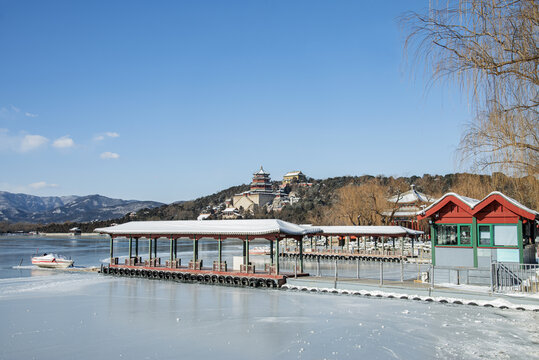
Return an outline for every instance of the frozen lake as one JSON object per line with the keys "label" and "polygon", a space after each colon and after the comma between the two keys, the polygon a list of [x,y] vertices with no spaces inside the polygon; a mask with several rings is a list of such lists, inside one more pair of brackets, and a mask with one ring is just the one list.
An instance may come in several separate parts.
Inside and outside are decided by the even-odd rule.
{"label": "frozen lake", "polygon": [[[386,359],[539,358],[538,313],[389,299],[367,298],[348,295],[316,294],[286,291],[227,287],[101,276],[93,273],[72,273],[49,270],[39,270],[29,265],[31,253],[53,251],[72,257],[77,265],[97,266],[108,257],[108,239],[50,239],[2,237],[0,241],[0,309],[3,324],[0,328],[0,359],[53,359],[62,358],[93,359],[102,358],[163,359],[192,358],[249,359]],[[201,247],[201,258],[215,256],[216,246],[208,243]],[[229,258],[242,248],[239,243],[224,249]],[[178,249],[187,254],[189,249],[187,243]],[[168,245],[163,240],[163,253],[167,253]],[[17,267],[22,257],[23,267]]]}

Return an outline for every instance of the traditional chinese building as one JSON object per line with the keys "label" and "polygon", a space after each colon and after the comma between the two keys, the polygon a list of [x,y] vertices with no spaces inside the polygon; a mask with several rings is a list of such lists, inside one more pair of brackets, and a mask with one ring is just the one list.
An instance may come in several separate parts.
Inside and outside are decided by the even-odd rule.
{"label": "traditional chinese building", "polygon": [[306,176],[300,171],[293,171],[285,174],[283,177],[282,183],[285,184],[289,184],[293,182],[298,182],[298,183],[307,181],[306,180]]}
{"label": "traditional chinese building", "polygon": [[222,211],[222,219],[237,219],[241,218],[241,216],[239,212],[236,208],[230,207],[231,208],[227,208]]}
{"label": "traditional chinese building", "polygon": [[259,171],[253,174],[253,179],[250,185],[250,193],[263,192],[272,192],[272,186],[270,176],[270,174],[264,171],[263,167],[261,166]]}
{"label": "traditional chinese building", "polygon": [[419,219],[428,219],[431,227],[432,255],[432,264],[438,266],[459,267],[488,268],[492,262],[515,263],[535,263],[535,241],[536,223],[539,219],[539,213],[526,207],[515,200],[499,192],[492,192],[481,201],[461,196],[454,193],[448,193],[420,213]]}
{"label": "traditional chinese building", "polygon": [[283,207],[299,202],[300,198],[294,193],[287,194],[283,189],[279,189],[279,190],[275,192],[275,197],[271,204],[268,205],[268,210],[281,211]]}
{"label": "traditional chinese building", "polygon": [[270,174],[264,171],[263,167],[261,166],[259,171],[253,174],[253,178],[250,186],[250,190],[233,196],[233,207],[237,209],[242,209],[245,211],[253,211],[255,206],[264,206],[273,201],[277,194],[273,191],[270,176]]}
{"label": "traditional chinese building", "polygon": [[[414,185],[412,185],[410,190],[399,195],[396,195],[388,199],[389,202],[396,204],[397,208],[394,212],[389,210],[384,212],[383,215],[387,217],[393,215],[391,224],[405,227],[416,230],[426,231],[426,229],[418,223],[417,214],[423,210],[435,201],[433,197],[420,192],[416,189]],[[428,227],[425,222],[424,225]]]}

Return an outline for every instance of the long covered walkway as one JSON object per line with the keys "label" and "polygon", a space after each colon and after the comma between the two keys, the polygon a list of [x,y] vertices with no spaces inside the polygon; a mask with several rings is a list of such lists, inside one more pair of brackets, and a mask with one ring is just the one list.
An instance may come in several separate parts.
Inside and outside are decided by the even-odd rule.
{"label": "long covered walkway", "polygon": [[[285,283],[287,276],[308,276],[304,271],[304,258],[315,256],[311,251],[307,256],[304,252],[304,243],[310,241],[311,247],[315,236],[328,238],[334,236],[341,238],[372,236],[394,240],[406,236],[418,236],[420,232],[397,226],[316,226],[298,225],[275,219],[257,220],[157,221],[131,222],[104,228],[99,228],[94,231],[110,235],[110,263],[102,272],[108,274],[207,283],[255,286],[279,286]],[[269,241],[269,263],[265,264],[263,269],[256,269],[254,264],[249,260],[250,244],[255,238]],[[280,267],[280,259],[285,253],[279,250],[281,241],[291,239],[296,243],[297,252],[293,255],[298,259],[298,264],[294,268],[294,273],[282,274]],[[242,263],[237,270],[229,270],[229,264],[223,260],[223,242],[234,239],[242,242]],[[209,266],[205,266],[199,255],[199,242],[202,238],[218,242],[218,258]],[[182,264],[178,254],[178,241],[192,242],[192,256],[187,264]],[[115,256],[114,239],[123,239],[128,242],[128,255],[123,264],[119,264],[119,257]],[[169,257],[163,262],[157,254],[157,241],[169,243]],[[148,252],[146,257],[139,252],[140,241],[146,241]]]}
{"label": "long covered walkway", "polygon": [[[283,221],[272,219],[262,220],[224,220],[202,221],[160,221],[132,222],[94,230],[98,233],[110,235],[110,265],[102,272],[110,274],[164,279],[169,278],[184,281],[195,281],[207,283],[223,283],[239,285],[259,286],[282,285],[287,275],[280,272],[279,248],[281,240],[294,239],[301,243],[303,237],[321,230],[315,227],[304,227]],[[249,259],[250,242],[256,239],[264,239],[270,242],[270,263],[263,269],[256,269]],[[232,239],[242,241],[242,262],[239,271],[230,270],[222,255],[223,242]],[[209,267],[205,267],[203,261],[199,256],[199,243],[200,239],[212,239],[218,243],[218,259]],[[182,265],[177,253],[178,241],[192,241],[192,257],[187,266]],[[120,264],[114,252],[114,239],[121,239],[128,241],[128,256],[124,264]],[[170,250],[169,257],[163,264],[157,254],[157,241],[168,241]],[[139,241],[148,241],[148,255],[144,258],[139,252]],[[298,276],[304,275],[300,269]]]}

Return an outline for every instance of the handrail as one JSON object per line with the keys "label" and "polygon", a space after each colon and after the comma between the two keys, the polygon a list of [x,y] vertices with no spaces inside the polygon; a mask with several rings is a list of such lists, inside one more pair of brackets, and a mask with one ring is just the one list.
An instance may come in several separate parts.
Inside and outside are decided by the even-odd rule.
{"label": "handrail", "polygon": [[510,291],[515,292],[539,292],[539,264],[530,264],[508,263],[493,262],[491,265],[492,285],[492,290],[501,293]]}

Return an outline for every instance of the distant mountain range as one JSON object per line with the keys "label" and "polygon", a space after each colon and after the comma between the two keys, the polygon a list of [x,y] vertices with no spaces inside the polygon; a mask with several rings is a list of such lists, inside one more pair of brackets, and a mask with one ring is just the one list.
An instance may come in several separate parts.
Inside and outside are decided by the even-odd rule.
{"label": "distant mountain range", "polygon": [[128,213],[135,212],[145,208],[153,208],[163,206],[163,203],[151,201],[126,200],[109,198],[101,195],[75,196],[45,197],[23,194],[17,194],[0,191],[0,221],[17,222],[42,223],[49,223],[53,222],[57,223],[69,221],[72,222],[85,222],[107,220],[122,217]]}

